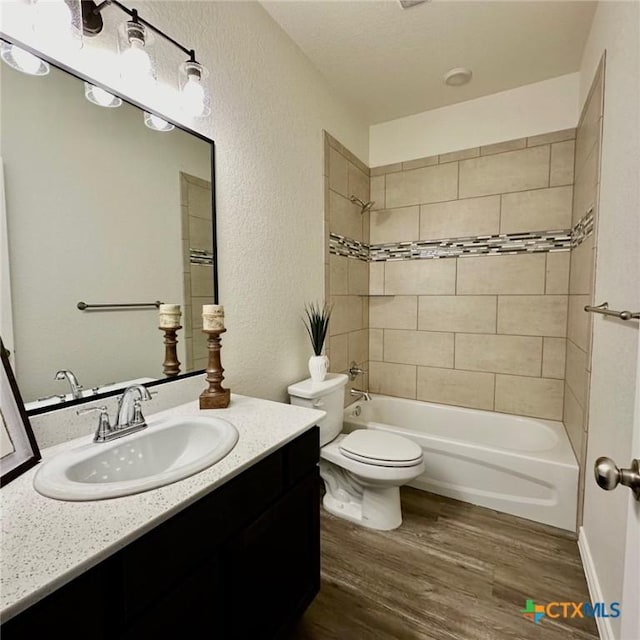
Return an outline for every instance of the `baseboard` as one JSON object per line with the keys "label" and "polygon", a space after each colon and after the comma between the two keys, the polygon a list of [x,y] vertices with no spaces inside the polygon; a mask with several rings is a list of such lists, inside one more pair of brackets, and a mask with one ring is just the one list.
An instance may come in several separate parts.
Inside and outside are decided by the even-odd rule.
{"label": "baseboard", "polygon": [[[579,528],[578,544],[590,596],[591,602],[603,602],[604,600],[587,538],[583,526]],[[601,640],[616,640],[609,618],[596,617],[596,622],[599,635]]]}

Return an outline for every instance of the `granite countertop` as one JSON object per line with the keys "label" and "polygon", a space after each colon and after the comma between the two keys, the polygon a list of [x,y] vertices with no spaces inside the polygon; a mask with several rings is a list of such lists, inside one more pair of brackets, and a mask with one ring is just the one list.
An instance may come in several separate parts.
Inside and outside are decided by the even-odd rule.
{"label": "granite countertop", "polygon": [[[38,494],[33,487],[33,478],[40,464],[2,488],[0,495],[2,506],[2,558],[0,588],[0,617],[6,621],[139,537],[151,529],[315,425],[325,412],[237,395],[233,395],[228,409],[201,411],[196,400],[146,417],[149,422],[176,415],[207,415],[227,419],[239,432],[239,442],[225,458],[193,476],[160,488],[124,497],[88,502],[70,502],[51,499]],[[42,450],[43,461],[59,453],[91,441],[92,434]]]}

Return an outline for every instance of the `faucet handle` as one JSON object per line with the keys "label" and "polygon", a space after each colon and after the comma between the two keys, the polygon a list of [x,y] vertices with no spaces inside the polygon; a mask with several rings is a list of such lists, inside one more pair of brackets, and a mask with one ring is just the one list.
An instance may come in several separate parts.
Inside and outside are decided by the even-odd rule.
{"label": "faucet handle", "polygon": [[96,407],[91,407],[80,409],[76,411],[76,415],[83,415],[94,412],[100,412],[98,428],[97,429],[94,436],[94,442],[101,442],[105,440],[112,429],[109,419],[107,407],[105,406],[100,406]]}
{"label": "faucet handle", "polygon": [[353,360],[348,371],[350,381],[354,381],[357,376],[363,374],[367,373],[367,371],[358,366],[358,364]]}
{"label": "faucet handle", "polygon": [[[133,406],[133,417],[130,424],[132,426],[146,425],[146,421],[142,413],[141,403],[141,399],[135,399]],[[145,401],[148,398],[144,398]]]}

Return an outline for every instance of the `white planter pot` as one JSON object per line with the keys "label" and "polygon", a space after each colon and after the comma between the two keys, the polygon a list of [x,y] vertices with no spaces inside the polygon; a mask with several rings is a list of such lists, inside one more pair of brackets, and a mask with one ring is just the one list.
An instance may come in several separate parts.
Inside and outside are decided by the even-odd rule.
{"label": "white planter pot", "polygon": [[308,366],[310,375],[313,382],[320,382],[324,380],[329,367],[329,360],[326,355],[314,356],[309,357]]}

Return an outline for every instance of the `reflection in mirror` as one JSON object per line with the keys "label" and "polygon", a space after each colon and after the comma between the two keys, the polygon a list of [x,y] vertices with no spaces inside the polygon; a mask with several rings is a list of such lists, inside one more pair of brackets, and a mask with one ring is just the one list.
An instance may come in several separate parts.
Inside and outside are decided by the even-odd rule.
{"label": "reflection in mirror", "polygon": [[[50,76],[31,77],[4,66],[1,78],[1,123],[5,194],[4,208],[7,224],[11,291],[3,294],[2,306],[10,304],[12,327],[0,327],[12,352],[17,381],[28,410],[71,399],[70,375],[56,375],[61,369],[73,372],[84,396],[126,386],[127,382],[163,379],[164,335],[158,328],[157,301],[182,305],[181,329],[178,333],[178,355],[182,374],[206,367],[206,342],[201,331],[200,305],[214,302],[213,216],[212,205],[212,142],[177,128],[169,132],[153,131],[144,125],[143,111],[125,102],[117,108],[103,108],[86,100],[83,81],[52,66]],[[152,303],[145,306],[78,310],[78,301],[93,304]]]}

